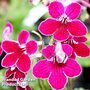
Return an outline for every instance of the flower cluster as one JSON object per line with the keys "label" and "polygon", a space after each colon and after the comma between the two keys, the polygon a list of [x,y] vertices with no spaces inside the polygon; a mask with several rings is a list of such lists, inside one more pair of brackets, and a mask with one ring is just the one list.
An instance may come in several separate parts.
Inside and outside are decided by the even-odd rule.
{"label": "flower cluster", "polygon": [[[67,83],[69,78],[74,78],[80,75],[82,71],[82,69],[79,63],[77,62],[76,57],[78,56],[83,58],[84,57],[88,57],[90,54],[90,50],[88,46],[84,43],[87,41],[86,33],[87,35],[88,30],[84,23],[79,20],[78,21],[79,14],[80,16],[81,6],[77,3],[72,3],[65,7],[64,7],[62,3],[58,1],[54,1],[48,5],[48,9],[49,13],[51,16],[51,18],[49,18],[40,23],[39,28],[38,28],[40,33],[46,36],[50,36],[52,35],[51,39],[53,42],[46,46],[47,47],[42,48],[42,55],[43,55],[45,59],[42,59],[37,62],[33,68],[33,74],[36,78],[43,79],[47,79],[52,89],[59,90],[64,89]],[[7,68],[7,70],[5,74],[5,78],[7,83],[15,84],[16,83],[17,84],[16,89],[17,90],[31,90],[31,89],[28,84],[28,82],[25,82],[23,81],[27,79],[27,75],[30,69],[32,61],[31,60],[31,55],[36,53],[38,46],[36,41],[34,40],[27,41],[30,35],[30,34],[27,30],[23,30],[19,33],[18,37],[18,41],[15,41],[10,38],[13,28],[11,24],[12,23],[7,23],[6,27],[3,34],[3,42],[1,43],[0,50],[0,56],[2,52],[2,51],[6,52],[6,56],[3,58],[2,62],[2,66],[6,68]],[[24,86],[23,87],[23,82],[26,85]]]}
{"label": "flower cluster", "polygon": [[53,89],[58,90],[64,89],[68,81],[68,78],[73,78],[79,75],[82,71],[81,67],[76,60],[76,58],[77,56],[82,57],[86,57],[90,55],[90,50],[88,46],[84,43],[88,40],[87,39],[85,35],[87,34],[87,28],[81,21],[77,19],[79,17],[81,9],[81,6],[77,3],[72,3],[66,7],[63,6],[62,3],[58,2],[59,1],[55,1],[51,3],[50,3],[48,7],[49,14],[51,15],[51,18],[49,18],[42,22],[41,23],[39,26],[39,30],[41,33],[42,34],[46,36],[53,36],[54,42],[50,45],[49,45],[42,49],[42,53],[45,58],[41,60],[34,66],[33,71],[34,76],[41,79],[48,79],[48,82]]}
{"label": "flower cluster", "polygon": [[[5,78],[7,83],[15,84],[15,83],[19,86],[15,87],[18,89],[16,90],[22,90],[23,87],[22,84],[19,84],[24,82],[20,80],[24,79],[22,80],[26,79],[26,78],[31,66],[31,61],[30,56],[36,52],[38,47],[36,42],[37,41],[33,40],[28,41],[28,39],[30,35],[30,33],[28,31],[24,30],[21,31],[18,36],[18,41],[14,41],[10,39],[5,39],[8,38],[9,38],[10,34],[10,32],[9,32],[11,28],[12,27],[10,23],[9,23],[8,27],[7,25],[4,31],[4,40],[1,45],[3,51],[6,52],[6,56],[3,58],[2,62],[2,66],[6,68],[8,68],[8,69],[5,74]],[[28,83],[24,84],[27,85],[23,88],[26,90],[31,90],[27,84]],[[7,80],[8,78],[8,82]]]}

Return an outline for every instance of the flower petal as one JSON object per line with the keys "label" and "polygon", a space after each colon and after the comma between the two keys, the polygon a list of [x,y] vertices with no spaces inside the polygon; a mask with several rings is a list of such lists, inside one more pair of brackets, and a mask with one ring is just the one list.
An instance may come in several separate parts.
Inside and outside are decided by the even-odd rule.
{"label": "flower petal", "polygon": [[87,33],[87,29],[85,25],[80,21],[79,20],[75,20],[71,22],[68,22],[68,29],[71,34],[75,36],[80,36],[88,34]]}
{"label": "flower petal", "polygon": [[15,85],[17,81],[14,77],[14,72],[10,77],[5,80],[5,82],[11,85],[12,84],[13,85],[14,84]]}
{"label": "flower petal", "polygon": [[2,62],[2,66],[8,68],[6,67],[10,67],[13,66],[16,62],[18,58],[18,56],[14,53],[10,53],[12,54],[8,54],[3,58]]}
{"label": "flower petal", "polygon": [[50,73],[50,67],[49,69],[50,65],[49,67],[49,61],[45,60],[41,60],[34,66],[33,71],[33,73],[35,77],[45,79],[43,78],[48,78]]}
{"label": "flower petal", "polygon": [[49,11],[50,15],[54,18],[59,18],[64,12],[64,8],[62,4],[62,3],[56,1],[52,2],[49,6]]}
{"label": "flower petal", "polygon": [[19,59],[17,63],[17,68],[24,73],[28,72],[30,70],[31,62],[31,61],[28,55],[26,54],[22,54]]}
{"label": "flower petal", "polygon": [[9,78],[13,73],[14,75],[14,69],[12,72],[9,68],[5,73],[5,78]]}
{"label": "flower petal", "polygon": [[67,81],[67,77],[65,76],[63,72],[56,71],[52,73],[51,74],[49,78],[49,82],[52,88],[57,89],[63,89],[66,85]]}
{"label": "flower petal", "polygon": [[4,51],[8,53],[12,52],[16,52],[20,47],[19,47],[18,43],[17,43],[14,41],[3,41],[2,43],[2,47]]}
{"label": "flower petal", "polygon": [[88,46],[83,43],[81,43],[73,45],[73,48],[77,55],[82,57],[86,57],[90,55],[90,50]]}
{"label": "flower petal", "polygon": [[0,45],[0,57],[3,51],[1,47]]}
{"label": "flower petal", "polygon": [[7,22],[6,26],[3,32],[3,40],[10,40],[10,37],[13,30],[13,26],[12,25],[10,22]]}
{"label": "flower petal", "polygon": [[31,55],[32,54],[33,54],[37,51],[38,47],[36,41],[33,40],[29,41],[26,45],[26,49],[27,53]]}
{"label": "flower petal", "polygon": [[68,59],[66,63],[65,64],[64,71],[67,76],[71,77],[75,77],[81,74],[81,70],[82,72],[80,65],[75,61],[77,60],[72,59]]}
{"label": "flower petal", "polygon": [[66,28],[64,27],[62,28],[58,28],[58,29],[53,35],[54,39],[56,40],[63,41],[68,39],[69,35],[69,34]]}
{"label": "flower petal", "polygon": [[46,46],[46,47],[42,49],[42,53],[45,58],[49,59],[55,56],[55,46],[53,45],[50,45]]}
{"label": "flower petal", "polygon": [[42,32],[42,34],[47,36],[53,34],[57,29],[58,28],[60,27],[60,23],[57,21],[53,19],[46,19],[45,21],[41,22],[40,26],[39,24],[39,30],[41,34]]}
{"label": "flower petal", "polygon": [[29,86],[26,86],[26,90],[31,90],[33,89]]}
{"label": "flower petal", "polygon": [[15,75],[15,79],[19,80],[23,79],[22,80],[25,78],[25,74],[21,72],[17,69]]}
{"label": "flower petal", "polygon": [[81,6],[77,3],[73,3],[68,6],[67,7],[65,12],[67,16],[71,19],[75,19],[79,17],[81,10]]}
{"label": "flower petal", "polygon": [[24,90],[26,89],[19,86],[16,86],[16,90]]}
{"label": "flower petal", "polygon": [[26,43],[29,36],[30,35],[28,31],[24,30],[23,30],[19,33],[18,40],[20,44],[25,44]]}
{"label": "flower petal", "polygon": [[81,37],[73,37],[73,39],[77,42],[86,42],[87,41],[87,37],[83,36],[79,36]]}
{"label": "flower petal", "polygon": [[13,30],[13,27],[11,23],[9,22],[7,22],[6,27],[7,28],[8,27],[10,32],[14,31]]}
{"label": "flower petal", "polygon": [[75,56],[74,50],[72,54],[69,58],[74,59],[76,59],[76,54]]}
{"label": "flower petal", "polygon": [[62,44],[62,47],[63,51],[67,54],[65,55],[71,56],[73,52],[73,48],[68,44]]}

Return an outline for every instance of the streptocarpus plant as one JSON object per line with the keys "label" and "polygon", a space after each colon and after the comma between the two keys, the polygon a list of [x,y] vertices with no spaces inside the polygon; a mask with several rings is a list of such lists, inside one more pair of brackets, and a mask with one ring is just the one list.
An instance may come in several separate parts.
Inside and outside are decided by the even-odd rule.
{"label": "streptocarpus plant", "polygon": [[[43,79],[48,79],[48,83],[50,84],[51,88],[56,90],[60,90],[65,88],[69,78],[74,78],[80,75],[82,71],[82,69],[80,65],[78,63],[76,59],[77,56],[82,57],[86,57],[90,55],[90,50],[88,46],[84,43],[88,40],[87,39],[85,35],[87,34],[87,27],[79,20],[76,19],[79,17],[81,9],[81,6],[77,3],[72,3],[64,8],[63,4],[57,1],[53,1],[55,2],[50,3],[48,7],[49,13],[52,17],[52,18],[47,19],[40,24],[39,26],[39,30],[42,34],[46,36],[50,36],[52,35],[54,36],[50,38],[53,39],[52,43],[48,45],[42,49],[42,54],[45,58],[38,61],[33,68],[33,75],[38,78]],[[32,40],[31,41],[27,41],[29,36],[29,32],[25,30],[23,30],[19,33],[18,37],[18,41],[14,41],[11,39],[6,39],[2,42],[1,46],[4,51],[6,52],[6,56],[3,58],[2,65],[3,67],[8,68],[8,69],[5,74],[5,78],[8,79],[16,79],[14,82],[5,80],[8,83],[17,83],[16,90],[31,90],[31,88],[27,85],[29,84],[25,84],[25,87],[23,87],[23,81],[21,81],[21,77],[23,80],[27,78],[27,75],[29,72],[31,64],[30,56],[36,52],[38,47],[36,41]],[[6,30],[8,30],[12,29],[11,25],[9,24],[8,23],[9,29],[7,27]],[[10,36],[10,32],[9,34],[7,33],[8,36]],[[17,81],[17,79],[18,79],[20,80]]]}

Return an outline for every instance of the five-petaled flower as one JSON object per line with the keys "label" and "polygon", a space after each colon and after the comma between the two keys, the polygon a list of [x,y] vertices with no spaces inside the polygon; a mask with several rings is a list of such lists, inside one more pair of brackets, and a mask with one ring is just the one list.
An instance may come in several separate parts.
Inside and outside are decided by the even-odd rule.
{"label": "five-petaled flower", "polygon": [[45,48],[42,51],[42,53],[46,59],[42,60],[41,60],[34,66],[33,71],[34,76],[38,78],[44,79],[48,78],[48,82],[50,83],[51,87],[57,90],[58,89],[62,89],[66,86],[68,79],[68,77],[74,77],[78,76],[81,72],[81,68],[80,66],[75,59],[68,58],[71,56],[73,50],[71,46],[67,44],[62,44],[62,46],[59,42],[57,45],[49,45]]}
{"label": "five-petaled flower", "polygon": [[64,8],[64,6],[62,5],[63,4],[57,1],[55,1],[51,3],[48,8],[49,9],[49,13],[53,18],[46,19],[45,21],[41,22],[41,24],[39,26],[39,30],[42,34],[47,36],[52,35],[54,36],[52,37],[56,40],[63,41],[68,39],[70,35],[75,36],[81,36],[86,34],[87,33],[87,29],[85,25],[79,20],[75,19],[79,17],[81,9],[81,6],[77,3],[73,3]]}
{"label": "five-petaled flower", "polygon": [[30,55],[34,54],[37,50],[37,43],[33,40],[27,42],[29,35],[30,35],[28,31],[24,30],[22,30],[19,35],[18,38],[18,42],[17,42],[10,40],[6,40],[2,42],[2,49],[8,54],[3,58],[2,62],[2,66],[8,68],[9,67],[13,68],[16,67],[21,71],[25,73],[29,71],[31,63],[31,61],[29,55]]}

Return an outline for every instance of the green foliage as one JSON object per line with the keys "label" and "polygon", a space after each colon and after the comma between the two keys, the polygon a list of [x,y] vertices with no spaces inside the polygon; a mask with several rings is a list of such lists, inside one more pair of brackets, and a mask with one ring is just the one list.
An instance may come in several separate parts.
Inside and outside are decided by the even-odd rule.
{"label": "green foliage", "polygon": [[15,40],[16,38],[16,37],[19,32],[22,28],[22,26],[24,30],[25,29],[27,28],[23,26],[22,23],[22,22],[29,12],[29,11],[31,7],[27,0],[17,0],[19,1],[15,0],[11,0],[11,2],[8,7],[7,12],[2,14],[0,17],[0,42],[2,39],[2,33],[4,29],[6,22],[9,21],[13,24],[14,30],[13,31],[13,35],[12,35]]}

